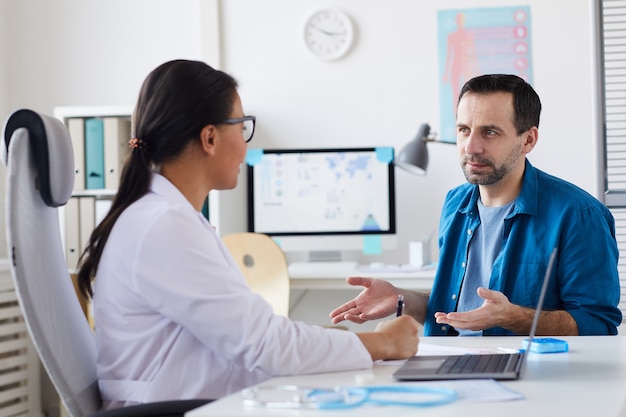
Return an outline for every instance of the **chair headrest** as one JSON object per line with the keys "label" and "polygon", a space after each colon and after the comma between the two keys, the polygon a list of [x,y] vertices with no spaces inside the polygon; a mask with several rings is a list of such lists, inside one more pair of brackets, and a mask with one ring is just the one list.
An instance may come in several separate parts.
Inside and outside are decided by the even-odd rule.
{"label": "chair headrest", "polygon": [[46,205],[53,207],[57,207],[65,204],[71,196],[74,185],[74,158],[70,135],[64,124],[59,120],[51,116],[40,114],[28,109],[22,109],[16,111],[6,119],[4,130],[4,146],[1,146],[2,158],[3,163],[8,166],[9,162],[9,152],[11,140],[24,140],[21,138],[28,138],[32,155],[37,173],[39,190],[42,198]]}

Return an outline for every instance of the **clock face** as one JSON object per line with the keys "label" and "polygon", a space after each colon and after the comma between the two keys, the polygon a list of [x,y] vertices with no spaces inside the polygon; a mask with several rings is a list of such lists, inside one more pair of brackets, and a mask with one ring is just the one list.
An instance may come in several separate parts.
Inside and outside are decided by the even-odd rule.
{"label": "clock face", "polygon": [[349,50],[352,45],[353,39],[353,26],[349,16],[339,10],[321,10],[313,14],[306,22],[304,32],[304,36],[305,42],[309,50],[318,57],[322,59],[329,60],[337,59],[345,55]]}

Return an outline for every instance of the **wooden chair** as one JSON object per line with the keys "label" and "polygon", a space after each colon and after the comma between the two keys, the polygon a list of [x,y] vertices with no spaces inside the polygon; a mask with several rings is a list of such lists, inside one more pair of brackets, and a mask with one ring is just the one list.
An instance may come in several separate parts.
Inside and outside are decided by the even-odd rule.
{"label": "wooden chair", "polygon": [[288,316],[289,310],[289,299],[290,295],[288,265],[283,252],[276,242],[267,235],[258,233],[236,233],[223,236],[223,240],[243,274],[249,286],[272,305],[275,313],[279,315]]}

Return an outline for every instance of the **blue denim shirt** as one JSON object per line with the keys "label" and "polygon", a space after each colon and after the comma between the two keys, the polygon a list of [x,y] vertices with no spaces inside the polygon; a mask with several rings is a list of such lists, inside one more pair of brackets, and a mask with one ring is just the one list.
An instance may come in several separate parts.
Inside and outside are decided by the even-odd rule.
{"label": "blue denim shirt", "polygon": [[[546,295],[544,310],[564,310],[572,315],[577,324],[580,335],[615,335],[622,316],[618,307],[620,292],[619,278],[617,268],[618,254],[613,216],[605,206],[588,193],[572,184],[542,172],[526,161],[522,187],[514,208],[505,221],[502,250],[494,262],[488,288],[504,293],[512,303],[535,309],[551,250],[558,247],[556,262]],[[435,312],[455,312],[465,271],[470,241],[480,221],[477,210],[478,186],[468,183],[451,190],[445,199],[439,229],[439,264],[428,305],[424,333],[428,336],[439,336],[457,334],[450,326],[437,324],[434,318]],[[511,331],[498,327],[484,330],[483,335],[514,335]]]}

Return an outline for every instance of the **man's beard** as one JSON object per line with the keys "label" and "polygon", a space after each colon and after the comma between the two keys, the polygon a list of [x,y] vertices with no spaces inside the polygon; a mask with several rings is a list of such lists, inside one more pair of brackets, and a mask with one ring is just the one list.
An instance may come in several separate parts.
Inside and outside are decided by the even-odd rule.
{"label": "man's beard", "polygon": [[[498,167],[490,160],[477,156],[465,156],[460,164],[467,181],[470,183],[478,185],[489,185],[497,183],[509,174],[516,166],[520,155],[519,150],[516,149],[503,164]],[[489,168],[486,173],[476,173],[470,172],[466,164],[467,162],[478,163]]]}

